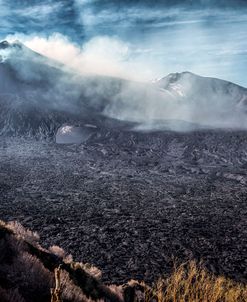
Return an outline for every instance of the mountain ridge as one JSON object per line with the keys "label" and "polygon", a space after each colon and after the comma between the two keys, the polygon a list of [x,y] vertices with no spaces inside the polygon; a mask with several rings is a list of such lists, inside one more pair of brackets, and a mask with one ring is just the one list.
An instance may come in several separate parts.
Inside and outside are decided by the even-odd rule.
{"label": "mountain ridge", "polygon": [[[104,127],[107,120],[111,120],[110,125],[114,125],[114,120],[125,127],[126,123],[139,125],[135,130],[165,130],[184,131],[184,127],[175,125],[176,121],[182,121],[192,125],[186,130],[194,130],[203,128],[247,128],[246,114],[247,110],[247,89],[236,84],[215,78],[199,76],[188,71],[180,73],[172,73],[153,83],[141,83],[110,77],[77,74],[67,69],[61,64],[33,51],[18,41],[13,42],[3,41],[0,45],[0,57],[5,58],[0,61],[0,76],[2,80],[0,86],[0,134],[9,135],[24,135],[42,137],[54,137],[58,128],[65,124],[74,125],[94,124],[100,128]],[[169,121],[173,121],[168,127]]]}

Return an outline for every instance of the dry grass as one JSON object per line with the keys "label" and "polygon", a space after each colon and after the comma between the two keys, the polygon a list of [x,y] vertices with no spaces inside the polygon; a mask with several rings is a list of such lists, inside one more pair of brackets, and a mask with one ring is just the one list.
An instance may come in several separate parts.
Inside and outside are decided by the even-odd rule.
{"label": "dry grass", "polygon": [[177,267],[169,278],[165,279],[160,279],[152,290],[145,289],[145,301],[147,302],[151,301],[166,302],[247,302],[247,285],[234,282],[224,277],[217,277],[207,272],[201,265],[197,265],[193,260],[189,264]]}
{"label": "dry grass", "polygon": [[51,291],[51,302],[62,302],[61,297],[61,271],[60,267],[58,268],[56,268],[54,273],[55,277],[55,288],[52,288]]}
{"label": "dry grass", "polygon": [[64,252],[61,248],[54,246],[49,251],[39,246],[38,235],[30,231],[25,229],[19,223],[12,223],[6,224],[0,220],[0,302],[62,302],[85,302],[100,301],[123,302],[243,302],[247,302],[247,285],[235,282],[222,276],[218,277],[205,270],[202,265],[198,265],[195,261],[176,267],[170,277],[160,279],[153,288],[150,287],[143,282],[138,282],[133,280],[122,286],[106,285],[100,280],[101,274],[100,270],[88,264],[77,263],[72,261],[72,257]]}

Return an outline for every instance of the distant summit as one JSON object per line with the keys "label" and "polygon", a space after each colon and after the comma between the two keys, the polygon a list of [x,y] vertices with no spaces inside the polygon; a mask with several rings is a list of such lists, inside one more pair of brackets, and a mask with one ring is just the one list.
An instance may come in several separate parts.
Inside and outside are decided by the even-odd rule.
{"label": "distant summit", "polygon": [[15,42],[11,42],[11,43],[6,40],[5,40],[1,42],[0,43],[0,49],[23,49],[21,48],[25,47],[24,44],[23,44],[18,40],[13,41]]}
{"label": "distant summit", "polygon": [[238,85],[228,81],[210,77],[206,77],[200,76],[188,71],[178,73],[172,73],[154,83],[157,86],[162,90],[166,92],[169,92],[172,97],[183,102],[184,103],[198,105],[207,107],[206,111],[218,108],[224,112],[226,108],[232,107],[234,111],[238,108],[242,107],[246,109],[247,103],[247,89]]}
{"label": "distant summit", "polygon": [[15,52],[15,53],[20,51],[23,50],[23,46],[25,47],[22,43],[17,40],[11,43],[5,40],[5,41],[0,42],[0,63],[3,63],[11,54],[11,53]]}
{"label": "distant summit", "polygon": [[16,40],[13,42],[9,42],[6,40],[1,42],[0,43],[0,59],[1,57],[0,62],[4,62],[7,59],[12,59],[16,60],[23,59],[31,60],[34,59],[41,58],[42,56],[34,51],[27,47],[22,43],[18,40]]}
{"label": "distant summit", "polygon": [[9,47],[10,47],[10,45],[8,41],[4,41],[0,42],[0,49],[5,49]]}

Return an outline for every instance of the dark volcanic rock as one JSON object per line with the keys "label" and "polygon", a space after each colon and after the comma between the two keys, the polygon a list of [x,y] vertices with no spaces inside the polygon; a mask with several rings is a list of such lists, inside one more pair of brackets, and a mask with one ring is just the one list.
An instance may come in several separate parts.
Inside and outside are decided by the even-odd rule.
{"label": "dark volcanic rock", "polygon": [[144,134],[131,132],[106,131],[92,137],[82,145],[57,145],[52,143],[1,138],[0,151],[0,181],[1,203],[0,207],[1,219],[8,220],[18,220],[26,226],[37,230],[41,235],[42,242],[47,246],[55,244],[60,245],[79,259],[94,264],[103,269],[104,281],[123,282],[131,278],[153,281],[159,275],[170,271],[174,257],[181,261],[194,258],[203,260],[211,271],[246,281],[247,236],[246,231],[247,212],[246,193],[247,136],[246,132],[201,131],[181,134],[170,132]]}

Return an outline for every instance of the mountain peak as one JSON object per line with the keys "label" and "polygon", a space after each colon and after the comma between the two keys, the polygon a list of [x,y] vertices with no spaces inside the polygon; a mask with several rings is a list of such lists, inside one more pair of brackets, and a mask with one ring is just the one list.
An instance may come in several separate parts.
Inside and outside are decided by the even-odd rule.
{"label": "mountain peak", "polygon": [[188,71],[182,71],[184,72],[179,72],[171,73],[166,76],[159,79],[154,82],[155,83],[163,88],[167,88],[170,84],[171,85],[181,82],[179,81],[189,81],[193,80],[194,81],[198,78],[200,78],[200,76]]}
{"label": "mountain peak", "polygon": [[22,60],[24,59],[30,61],[36,61],[44,58],[42,55],[34,51],[18,40],[13,41],[10,42],[6,40],[5,40],[1,42],[0,43],[0,61],[1,63],[6,61],[7,60],[17,60],[21,59]]}
{"label": "mountain peak", "polygon": [[185,77],[195,77],[193,78],[199,77],[199,76],[189,71],[182,71],[184,72],[179,72],[171,73],[163,77],[153,80],[152,83],[172,83],[176,82],[181,79]]}
{"label": "mountain peak", "polygon": [[23,48],[23,44],[18,40],[16,40],[13,42],[8,42],[7,40],[3,40],[5,41],[0,42],[0,49],[21,49]]}
{"label": "mountain peak", "polygon": [[174,82],[184,77],[185,76],[191,76],[196,77],[197,75],[191,72],[187,71],[185,71],[181,72],[171,73],[169,74],[165,77],[162,79],[168,79],[171,81],[169,82]]}
{"label": "mountain peak", "polygon": [[10,44],[9,43],[9,42],[5,40],[5,41],[0,42],[0,49],[4,49],[8,48]]}

